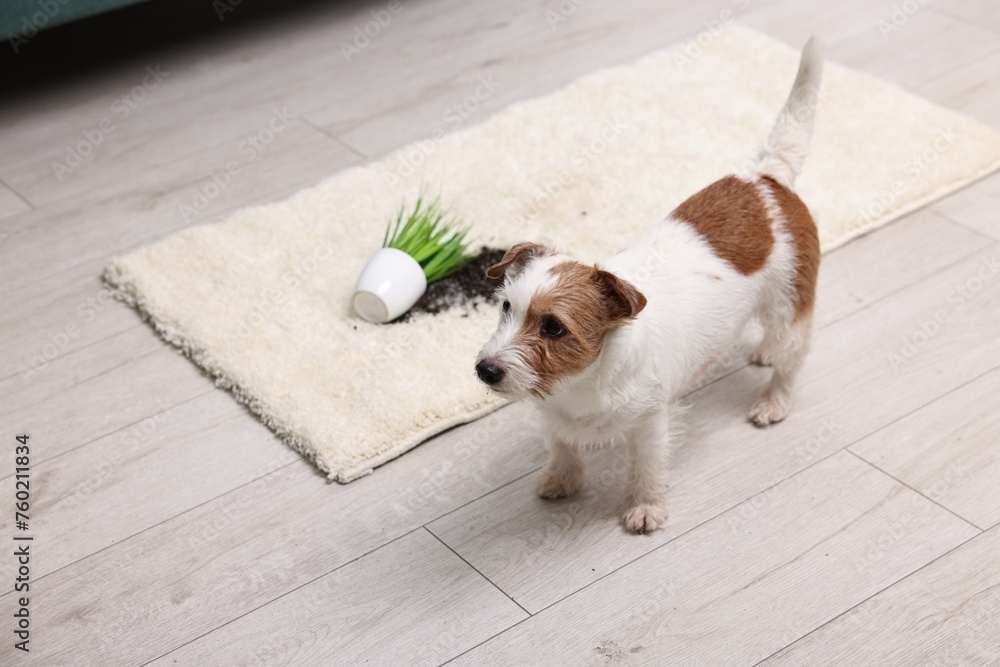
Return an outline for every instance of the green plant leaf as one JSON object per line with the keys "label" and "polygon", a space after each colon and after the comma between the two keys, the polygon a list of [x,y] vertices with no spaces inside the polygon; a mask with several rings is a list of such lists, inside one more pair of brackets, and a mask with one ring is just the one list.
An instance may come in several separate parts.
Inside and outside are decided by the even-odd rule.
{"label": "green plant leaf", "polygon": [[413,207],[408,212],[404,203],[394,220],[389,220],[383,240],[383,246],[398,249],[411,255],[422,267],[428,282],[433,282],[452,274],[473,259],[475,255],[468,252],[467,234],[468,227],[456,229],[440,201],[440,196],[428,201],[422,188]]}

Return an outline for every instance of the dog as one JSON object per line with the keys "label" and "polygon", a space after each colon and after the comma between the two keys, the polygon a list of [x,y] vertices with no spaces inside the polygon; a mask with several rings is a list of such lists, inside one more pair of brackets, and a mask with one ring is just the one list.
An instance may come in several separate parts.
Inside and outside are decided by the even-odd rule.
{"label": "dog", "polygon": [[751,360],[772,367],[771,379],[749,411],[749,420],[761,427],[783,420],[790,410],[792,385],[809,347],[820,252],[817,230],[808,209],[793,189],[809,148],[823,67],[822,51],[814,38],[804,47],[792,90],[751,170],[740,176],[729,175],[699,191],[619,253],[596,265],[588,266],[538,243],[515,244],[486,274],[503,282],[497,291],[502,306],[498,328],[476,358],[476,376],[495,393],[512,400],[532,399],[538,404],[547,433],[550,458],[538,482],[538,495],[551,499],[570,496],[580,488],[583,471],[580,449],[613,445],[627,446],[630,456],[623,523],[630,532],[646,533],[661,527],[666,519],[666,470],[672,404],[738,344],[746,325],[755,317],[762,323],[763,337]]}

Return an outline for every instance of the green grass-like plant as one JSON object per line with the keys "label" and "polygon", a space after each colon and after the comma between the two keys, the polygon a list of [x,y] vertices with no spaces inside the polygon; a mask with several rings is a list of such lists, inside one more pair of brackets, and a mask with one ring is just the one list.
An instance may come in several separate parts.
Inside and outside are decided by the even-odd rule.
{"label": "green grass-like plant", "polygon": [[413,209],[407,214],[405,205],[401,207],[395,221],[389,220],[383,241],[383,247],[394,248],[406,252],[420,264],[429,283],[445,278],[463,267],[476,257],[468,252],[468,244],[465,240],[469,227],[456,229],[453,222],[447,219],[447,212],[442,208],[439,196],[427,203],[422,191]]}

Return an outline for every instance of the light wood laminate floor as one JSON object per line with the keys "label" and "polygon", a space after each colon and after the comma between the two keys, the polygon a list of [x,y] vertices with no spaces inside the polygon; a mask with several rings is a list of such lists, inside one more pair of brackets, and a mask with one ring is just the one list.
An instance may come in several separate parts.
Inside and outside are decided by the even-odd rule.
{"label": "light wood laminate floor", "polygon": [[[690,395],[685,440],[673,459],[668,527],[649,536],[627,535],[617,523],[624,462],[616,451],[589,455],[586,487],[578,498],[544,503],[532,490],[545,454],[531,410],[517,405],[441,435],[349,486],[331,485],[125,307],[106,298],[97,276],[108,258],[253,203],[274,201],[341,169],[454,126],[444,115],[489,76],[499,85],[460,125],[477,123],[512,102],[547,93],[599,67],[625,63],[731,18],[798,46],[813,32],[826,41],[828,57],[1000,127],[1000,6],[990,0],[830,1],[534,0],[404,0],[400,2],[312,2],[265,13],[246,3],[184,4],[173,16],[164,1],[131,10],[126,44],[154,37],[155,46],[123,48],[126,55],[87,62],[43,85],[5,87],[0,110],[0,408],[3,426],[0,462],[0,665],[845,665],[1000,665],[1000,175],[994,175],[826,255],[822,269],[815,339],[789,420],[767,430],[753,429],[743,418],[767,371],[740,365]],[[31,434],[31,652],[14,649],[15,576],[14,437]],[[291,120],[251,157],[239,148],[277,113]],[[10,73],[33,62],[47,46],[45,32],[4,65]],[[374,13],[388,23],[360,49],[344,52]],[[234,159],[241,171],[220,189],[208,185]],[[928,330],[941,308],[948,317]],[[195,13],[204,31],[186,25]]]}

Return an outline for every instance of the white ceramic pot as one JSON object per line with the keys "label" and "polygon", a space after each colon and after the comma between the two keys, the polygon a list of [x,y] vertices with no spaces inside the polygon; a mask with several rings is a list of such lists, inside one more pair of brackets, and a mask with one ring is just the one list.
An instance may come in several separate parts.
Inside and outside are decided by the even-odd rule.
{"label": "white ceramic pot", "polygon": [[392,248],[382,248],[373,255],[366,264],[357,281],[353,298],[354,309],[366,320],[376,323],[385,323],[397,318],[411,308],[424,293],[427,286],[426,278],[420,264],[408,254],[400,250]]}

